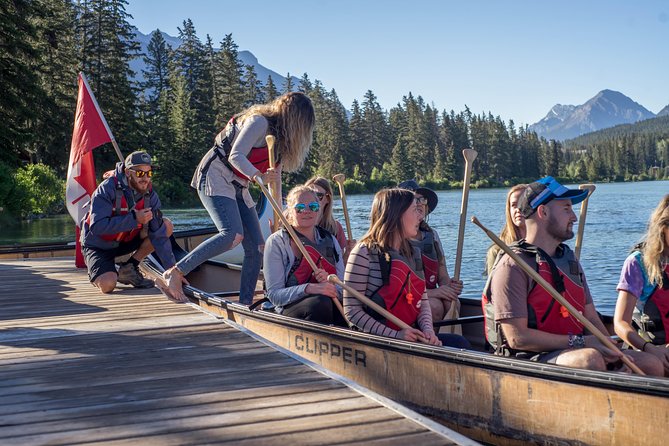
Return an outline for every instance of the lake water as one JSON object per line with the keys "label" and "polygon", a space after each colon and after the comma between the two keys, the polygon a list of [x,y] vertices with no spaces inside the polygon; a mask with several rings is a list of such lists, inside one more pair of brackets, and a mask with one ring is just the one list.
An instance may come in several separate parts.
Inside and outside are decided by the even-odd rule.
{"label": "lake water", "polygon": [[[590,199],[582,250],[582,263],[598,309],[605,314],[612,314],[616,297],[616,286],[622,265],[630,249],[643,234],[650,214],[664,194],[669,193],[669,181],[600,184]],[[0,229],[0,244],[29,243],[73,240],[74,228],[68,215],[22,223],[16,227]],[[461,276],[466,284],[462,296],[479,297],[486,279],[482,276],[486,251],[491,242],[483,231],[468,221],[466,226]],[[430,225],[437,230],[444,246],[449,272],[453,271],[459,221],[461,190],[438,192],[439,204],[428,220]],[[506,189],[470,190],[468,210],[468,216],[474,215],[488,228],[496,233],[501,229],[504,219],[504,204]],[[348,195],[347,200],[354,238],[358,238],[367,230],[369,211],[373,195]],[[212,225],[208,215],[203,209],[187,209],[183,210],[165,210],[164,214],[173,220],[178,231]],[[344,224],[339,200],[335,204],[335,214]],[[573,248],[574,240],[567,242]],[[580,205],[575,209],[578,215]]]}

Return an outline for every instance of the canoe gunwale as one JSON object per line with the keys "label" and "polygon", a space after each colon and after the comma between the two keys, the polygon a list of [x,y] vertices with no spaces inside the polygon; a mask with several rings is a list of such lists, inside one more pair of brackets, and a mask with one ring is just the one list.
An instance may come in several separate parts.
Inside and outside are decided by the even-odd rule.
{"label": "canoe gunwale", "polygon": [[[593,386],[621,391],[639,393],[669,398],[669,379],[644,376],[593,371],[539,363],[526,360],[497,356],[489,353],[445,347],[437,347],[364,333],[341,327],[328,326],[257,309],[252,311],[246,306],[209,293],[191,286],[184,286],[185,294],[197,303],[201,301],[226,311],[228,316],[222,315],[215,317],[233,319],[235,313],[242,317],[249,317],[295,329],[308,331],[357,343],[366,346],[453,363],[519,375],[580,385]],[[150,275],[157,275],[159,270],[151,263],[143,262],[143,269]]]}

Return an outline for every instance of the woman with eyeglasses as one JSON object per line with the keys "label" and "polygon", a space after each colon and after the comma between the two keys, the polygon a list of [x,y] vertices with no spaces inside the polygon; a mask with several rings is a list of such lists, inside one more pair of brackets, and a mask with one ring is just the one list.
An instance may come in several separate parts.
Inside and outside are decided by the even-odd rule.
{"label": "woman with eyeglasses", "polygon": [[441,341],[437,338],[432,325],[432,315],[425,288],[425,282],[417,269],[420,259],[420,251],[410,245],[409,240],[416,236],[422,216],[422,212],[417,203],[413,192],[405,189],[394,188],[381,190],[375,195],[370,216],[370,228],[352,251],[346,267],[345,283],[375,301],[412,328],[401,329],[366,307],[351,294],[345,291],[344,296],[344,306],[347,319],[364,332],[411,341],[421,341],[434,345],[441,345]]}
{"label": "woman with eyeglasses", "polygon": [[319,225],[333,234],[337,240],[344,254],[344,262],[345,264],[351,251],[357,242],[355,239],[347,240],[344,229],[340,222],[334,219],[332,209],[333,191],[330,182],[326,178],[315,176],[306,181],[305,185],[313,188],[317,196],[322,209],[322,216]]}
{"label": "woman with eyeglasses", "polygon": [[[244,249],[239,302],[247,305],[252,303],[258,276],[260,272],[264,240],[254,202],[248,190],[249,183],[258,175],[265,184],[279,180],[281,171],[294,172],[301,168],[311,146],[315,117],[313,106],[309,98],[302,93],[292,92],[283,95],[266,105],[254,105],[231,119],[226,126],[215,138],[214,145],[203,157],[194,174],[191,186],[197,190],[201,201],[211,217],[219,232],[201,244],[163,275],[168,283],[175,277],[187,274],[207,260],[234,248],[241,243]],[[268,135],[276,136],[277,169],[269,168],[268,148],[265,140]]]}
{"label": "woman with eyeglasses", "polygon": [[[426,223],[426,218],[436,207],[438,203],[437,193],[426,187],[420,187],[414,179],[400,183],[398,187],[413,191],[419,204],[422,215],[420,226],[416,236],[411,241],[412,245],[420,249],[424,278],[426,282],[427,293],[432,313],[433,321],[439,321],[443,320],[453,305],[459,305],[459,297],[462,291],[463,285],[462,281],[456,281],[450,278],[446,265],[444,251],[437,232]],[[455,339],[441,339],[446,343],[461,347],[461,339],[458,335]]]}
{"label": "woman with eyeglasses", "polygon": [[633,348],[651,354],[660,360],[664,369],[664,376],[669,376],[669,195],[665,195],[651,215],[646,233],[643,240],[625,260],[617,287],[618,295],[614,316],[614,328],[617,335]]}
{"label": "woman with eyeglasses", "polygon": [[264,276],[268,300],[274,305],[277,312],[284,315],[325,324],[347,325],[332,300],[341,298],[341,292],[336,286],[327,281],[328,274],[336,274],[339,278],[343,278],[344,266],[341,249],[332,234],[317,225],[321,218],[322,209],[314,190],[302,184],[292,189],[286,197],[287,207],[284,211],[285,218],[292,226],[314,262],[319,268],[315,273],[307,262],[285,228],[279,230],[268,237],[264,251]]}

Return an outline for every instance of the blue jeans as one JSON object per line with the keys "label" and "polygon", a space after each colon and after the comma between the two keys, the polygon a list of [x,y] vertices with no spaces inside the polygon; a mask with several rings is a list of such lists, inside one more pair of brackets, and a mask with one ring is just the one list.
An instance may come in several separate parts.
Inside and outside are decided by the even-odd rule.
{"label": "blue jeans", "polygon": [[261,266],[264,241],[255,207],[247,207],[242,196],[242,188],[237,188],[236,199],[220,196],[208,196],[199,188],[198,195],[217,228],[219,233],[203,242],[176,264],[185,275],[207,260],[231,249],[236,235],[241,233],[244,237],[242,243],[244,254],[241,277],[240,292],[240,304],[251,305]]}

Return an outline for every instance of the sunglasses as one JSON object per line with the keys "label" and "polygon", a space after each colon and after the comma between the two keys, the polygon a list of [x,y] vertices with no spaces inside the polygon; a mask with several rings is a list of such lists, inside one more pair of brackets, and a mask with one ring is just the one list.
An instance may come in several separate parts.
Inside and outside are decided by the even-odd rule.
{"label": "sunglasses", "polygon": [[318,212],[320,208],[320,206],[318,202],[311,202],[307,204],[303,203],[298,203],[294,205],[294,209],[295,209],[297,213],[301,213],[307,210],[307,207],[310,211],[314,212]]}
{"label": "sunglasses", "polygon": [[427,198],[423,197],[415,197],[415,203],[421,205],[427,205],[428,203],[428,202]]}
{"label": "sunglasses", "polygon": [[317,197],[319,201],[323,200],[323,198],[327,195],[326,193],[318,192],[314,192]]}
{"label": "sunglasses", "polygon": [[146,171],[131,169],[129,170],[133,171],[136,176],[136,177],[141,178],[145,176],[145,175],[150,178],[153,176],[153,171],[151,170]]}

